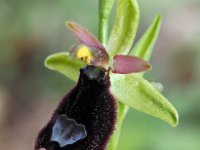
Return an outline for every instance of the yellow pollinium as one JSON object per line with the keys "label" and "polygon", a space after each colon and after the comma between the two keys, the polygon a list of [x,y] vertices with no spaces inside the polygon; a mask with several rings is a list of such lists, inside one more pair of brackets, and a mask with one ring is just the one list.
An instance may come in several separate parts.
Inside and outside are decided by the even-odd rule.
{"label": "yellow pollinium", "polygon": [[80,59],[88,64],[90,64],[93,59],[93,57],[92,52],[90,48],[84,45],[81,45],[76,51],[76,55],[75,53],[76,58]]}

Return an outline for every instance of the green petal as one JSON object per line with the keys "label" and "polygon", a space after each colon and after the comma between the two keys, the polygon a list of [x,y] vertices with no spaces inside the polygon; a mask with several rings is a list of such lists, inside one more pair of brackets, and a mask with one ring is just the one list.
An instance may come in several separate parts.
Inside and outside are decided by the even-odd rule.
{"label": "green petal", "polygon": [[115,0],[99,0],[99,38],[101,43],[105,46],[107,41],[108,35],[107,36],[108,32],[108,26],[109,18],[113,5]]}
{"label": "green petal", "polygon": [[48,56],[45,61],[45,66],[50,69],[53,70],[54,70],[64,75],[70,79],[77,82],[79,74],[79,69],[84,66],[84,63],[82,61],[71,58],[71,57],[68,52],[60,52],[62,53],[58,53]]}
{"label": "green petal", "polygon": [[133,43],[136,33],[138,25],[139,19],[139,8],[136,0],[118,0],[118,4],[117,8],[116,13],[114,24],[112,29],[108,43],[107,48],[111,57],[111,58],[116,54],[127,54],[129,51]]}
{"label": "green petal", "polygon": [[170,102],[152,86],[152,84],[147,81],[139,75],[137,74],[120,75],[118,74],[110,74],[111,85],[111,92],[118,100],[127,105],[135,109],[146,113],[159,118],[165,121],[171,125],[175,127],[178,123],[178,114],[176,110]]}
{"label": "green petal", "polygon": [[140,57],[144,59],[145,60],[149,60],[150,57],[152,53],[153,48],[158,37],[160,29],[161,23],[161,19],[160,15],[157,15],[150,27],[149,27],[139,41],[136,45],[129,53],[129,55],[132,55]]}

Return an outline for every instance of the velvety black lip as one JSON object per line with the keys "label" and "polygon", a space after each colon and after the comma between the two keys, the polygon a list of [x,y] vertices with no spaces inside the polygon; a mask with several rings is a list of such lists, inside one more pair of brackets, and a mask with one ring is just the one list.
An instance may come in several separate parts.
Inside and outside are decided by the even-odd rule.
{"label": "velvety black lip", "polygon": [[[40,132],[36,141],[35,145],[35,149],[37,150],[42,147],[47,149],[45,150],[105,150],[109,139],[114,129],[117,113],[117,107],[115,99],[109,91],[110,83],[109,76],[107,72],[101,67],[97,67],[90,65],[80,69],[80,76],[77,84],[62,100],[55,111],[51,119],[48,123]],[[84,125],[87,132],[87,136],[85,138],[78,141],[70,145],[67,145],[61,148],[58,143],[50,140],[52,133],[52,129],[58,117],[64,114],[70,118],[74,119],[78,123]]]}

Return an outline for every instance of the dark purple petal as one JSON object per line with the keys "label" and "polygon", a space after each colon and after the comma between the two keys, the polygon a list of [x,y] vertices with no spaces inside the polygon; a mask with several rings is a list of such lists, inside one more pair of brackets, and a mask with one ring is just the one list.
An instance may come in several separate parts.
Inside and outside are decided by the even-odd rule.
{"label": "dark purple petal", "polygon": [[[40,132],[37,138],[35,145],[35,150],[37,150],[41,148],[45,148],[47,150],[105,150],[110,137],[113,132],[116,120],[117,114],[117,107],[116,102],[114,98],[109,91],[110,83],[109,76],[106,70],[101,67],[90,66],[83,67],[80,71],[80,75],[79,80],[77,84],[62,100],[55,111],[51,119],[48,123]],[[87,135],[86,137],[80,139],[79,135],[75,143],[61,147],[64,144],[70,141],[66,142],[67,138],[63,134],[59,134],[58,135],[56,131],[56,136],[60,135],[63,137],[59,137],[57,141],[52,140],[53,129],[56,125],[56,130],[57,130],[57,125],[61,125],[61,128],[69,128],[69,126],[64,124],[71,121],[65,118],[60,124],[55,125],[57,121],[62,115],[66,115],[69,118],[75,120],[76,124],[85,128]],[[60,141],[64,140],[64,142]],[[80,132],[83,133],[83,131]]]}
{"label": "dark purple petal", "polygon": [[124,74],[134,73],[147,71],[147,70],[151,69],[151,65],[146,61],[145,61],[138,57],[125,55],[115,55],[113,59],[113,69],[112,71],[113,73]]}

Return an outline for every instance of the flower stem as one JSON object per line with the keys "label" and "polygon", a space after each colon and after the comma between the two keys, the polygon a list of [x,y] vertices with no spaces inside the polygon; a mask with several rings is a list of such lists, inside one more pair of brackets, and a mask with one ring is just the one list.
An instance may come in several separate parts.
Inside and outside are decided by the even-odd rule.
{"label": "flower stem", "polygon": [[123,104],[120,102],[118,102],[118,117],[116,125],[115,129],[116,128],[109,142],[108,149],[109,150],[116,150],[117,148],[120,135],[122,126],[127,113],[129,108],[128,106]]}

